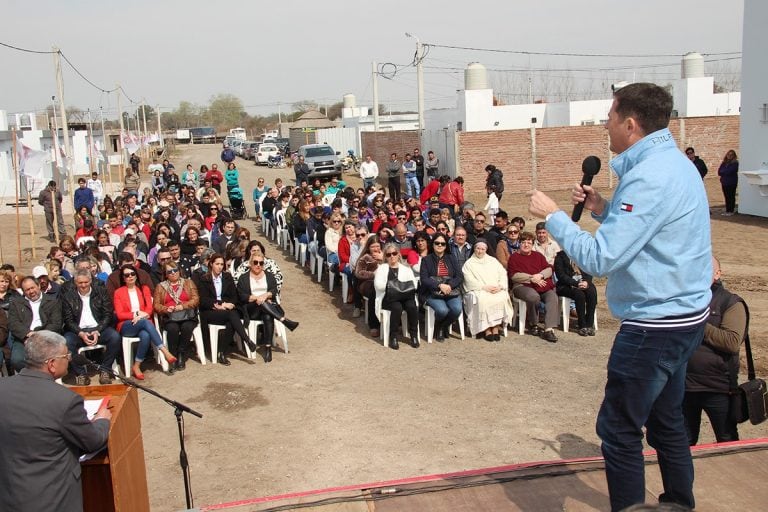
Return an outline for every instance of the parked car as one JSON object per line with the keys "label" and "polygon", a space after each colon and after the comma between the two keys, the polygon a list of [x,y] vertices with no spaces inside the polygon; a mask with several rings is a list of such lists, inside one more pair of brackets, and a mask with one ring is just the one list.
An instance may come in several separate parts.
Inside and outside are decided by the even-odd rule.
{"label": "parked car", "polygon": [[251,141],[247,141],[242,144],[243,150],[243,158],[250,160],[255,160],[256,153],[258,148],[259,144],[258,142]]}
{"label": "parked car", "polygon": [[258,146],[255,157],[255,163],[258,165],[266,165],[270,156],[274,157],[280,152],[276,144],[270,143],[263,143]]}
{"label": "parked car", "polygon": [[338,156],[340,153],[333,150],[331,146],[327,144],[311,144],[301,146],[298,151],[298,156],[303,156],[306,163],[310,170],[309,178],[324,177],[341,176],[341,168]]}
{"label": "parked car", "polygon": [[241,147],[244,141],[238,139],[234,139],[236,140],[233,140],[230,146],[232,148],[236,155],[240,156],[241,154]]}
{"label": "parked car", "polygon": [[223,143],[223,147],[231,146],[234,140],[236,140],[235,136],[231,135],[227,135],[224,140]]}

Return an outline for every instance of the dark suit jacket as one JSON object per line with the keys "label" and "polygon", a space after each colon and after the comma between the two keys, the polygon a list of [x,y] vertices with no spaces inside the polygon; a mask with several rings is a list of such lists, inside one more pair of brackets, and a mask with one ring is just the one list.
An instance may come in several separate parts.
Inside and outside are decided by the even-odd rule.
{"label": "dark suit jacket", "polygon": [[[92,286],[89,300],[92,315],[98,324],[96,329],[100,332],[113,324],[114,314],[114,306],[104,286],[97,287]],[[60,297],[64,322],[64,327],[65,331],[76,333],[80,332],[80,322],[83,309],[83,304],[77,289],[73,289],[64,294]]]}
{"label": "dark suit jacket", "polygon": [[[11,302],[8,315],[9,321],[9,329],[15,341],[23,342],[26,336],[29,331],[33,316],[31,306],[26,298],[17,298]],[[48,330],[60,333],[63,325],[61,307],[59,302],[50,295],[42,294],[43,299],[40,308],[40,314],[42,325],[38,330]]]}
{"label": "dark suit jacket", "polygon": [[88,421],[84,410],[82,398],[64,386],[55,383],[50,375],[26,367],[13,377],[0,379],[0,490],[0,510],[14,511],[55,511],[59,512],[82,511],[82,502],[79,455],[97,451],[105,446],[111,422],[106,420]]}
{"label": "dark suit jacket", "polygon": [[[248,300],[251,294],[250,272],[247,272],[239,277],[237,284],[237,290],[240,304],[248,305]],[[278,295],[276,280],[273,274],[269,272],[265,272],[268,290],[267,291],[271,293],[273,297],[272,301],[276,303]]]}
{"label": "dark suit jacket", "polygon": [[[420,280],[419,289],[419,300],[422,305],[426,300],[433,292],[438,291],[438,286],[441,282],[437,276],[438,262],[438,258],[436,254],[432,253],[424,257],[421,262],[419,276]],[[446,284],[450,285],[452,289],[460,289],[463,279],[463,274],[461,269],[458,265],[456,258],[451,254],[446,254],[443,258],[447,268],[448,274]]]}
{"label": "dark suit jacket", "polygon": [[[199,304],[199,310],[202,311],[212,310],[216,299],[216,291],[210,273],[206,273],[196,278],[193,274],[193,280],[198,289],[200,301]],[[222,272],[222,301],[231,303],[236,305],[239,304],[238,293],[234,280],[231,274],[227,272]]]}

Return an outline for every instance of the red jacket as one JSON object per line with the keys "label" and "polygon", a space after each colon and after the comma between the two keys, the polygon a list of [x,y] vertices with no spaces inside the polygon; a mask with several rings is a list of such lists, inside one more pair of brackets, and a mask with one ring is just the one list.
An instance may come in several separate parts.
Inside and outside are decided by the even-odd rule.
{"label": "red jacket", "polygon": [[464,191],[462,186],[458,183],[454,181],[451,181],[444,186],[439,196],[439,202],[444,204],[461,206],[464,202]]}
{"label": "red jacket", "polygon": [[429,203],[431,197],[438,195],[440,184],[439,180],[435,179],[430,181],[420,194],[420,202],[423,204]]}
{"label": "red jacket", "polygon": [[215,171],[212,169],[205,174],[204,180],[210,180],[213,186],[220,185],[224,178],[222,172],[217,169]]}
{"label": "red jacket", "polygon": [[[132,310],[127,286],[122,286],[115,291],[113,299],[114,308],[118,321],[116,329],[119,333],[124,322],[132,319],[134,315]],[[148,286],[141,286],[138,295],[141,311],[148,313],[151,322],[153,314],[153,305],[152,292]]]}

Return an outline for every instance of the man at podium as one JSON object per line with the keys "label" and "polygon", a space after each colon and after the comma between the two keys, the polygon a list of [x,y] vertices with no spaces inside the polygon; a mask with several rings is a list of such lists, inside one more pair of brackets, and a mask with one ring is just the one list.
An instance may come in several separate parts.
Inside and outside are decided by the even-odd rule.
{"label": "man at podium", "polygon": [[0,495],[0,510],[51,511],[82,511],[81,467],[78,459],[82,453],[97,452],[106,446],[112,413],[106,408],[100,409],[92,421],[87,418],[81,396],[58,384],[54,380],[67,374],[71,356],[63,336],[51,331],[40,330],[31,334],[24,345],[26,367],[13,377],[0,379]]}

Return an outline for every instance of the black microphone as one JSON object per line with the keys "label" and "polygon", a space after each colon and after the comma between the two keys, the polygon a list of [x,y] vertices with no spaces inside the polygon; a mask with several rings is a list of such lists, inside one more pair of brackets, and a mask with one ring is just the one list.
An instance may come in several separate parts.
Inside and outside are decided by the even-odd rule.
{"label": "black microphone", "polygon": [[[580,186],[591,185],[593,178],[599,171],[601,167],[601,160],[595,156],[588,156],[583,160],[582,167],[583,177]],[[572,219],[575,223],[579,221],[584,208],[584,202],[580,202],[573,207]]]}
{"label": "black microphone", "polygon": [[100,366],[89,359],[81,353],[75,353],[72,358],[72,363],[77,366],[94,367]]}

